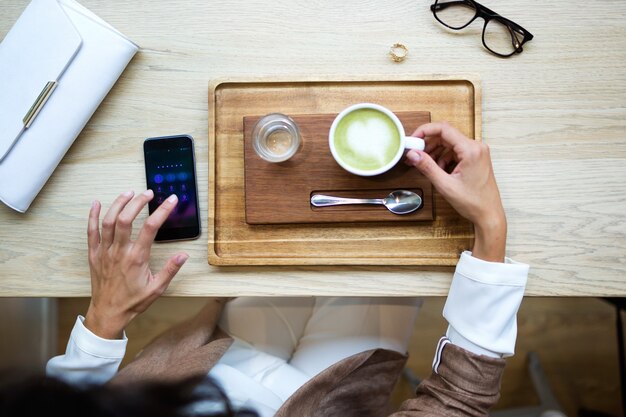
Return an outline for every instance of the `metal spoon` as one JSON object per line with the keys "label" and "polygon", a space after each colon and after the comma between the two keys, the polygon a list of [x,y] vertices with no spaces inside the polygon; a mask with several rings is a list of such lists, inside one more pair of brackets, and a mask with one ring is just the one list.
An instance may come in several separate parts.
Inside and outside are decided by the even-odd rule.
{"label": "metal spoon", "polygon": [[418,209],[422,203],[422,198],[414,192],[403,190],[395,190],[386,197],[382,199],[362,199],[338,197],[316,194],[311,197],[311,204],[316,207],[320,207],[353,204],[380,204],[385,206],[390,212],[397,214],[408,214]]}

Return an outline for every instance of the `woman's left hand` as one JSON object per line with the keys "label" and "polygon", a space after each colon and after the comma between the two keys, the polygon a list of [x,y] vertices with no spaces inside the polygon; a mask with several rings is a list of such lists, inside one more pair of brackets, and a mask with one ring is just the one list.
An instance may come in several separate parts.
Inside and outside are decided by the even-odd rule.
{"label": "woman's left hand", "polygon": [[150,269],[149,264],[151,247],[157,232],[178,202],[176,195],[172,195],[151,215],[146,219],[135,241],[131,240],[132,224],[137,216],[154,195],[152,190],[148,190],[135,197],[133,192],[123,193],[115,200],[102,221],[102,229],[100,233],[99,220],[101,205],[95,200],[90,210],[88,228],[88,247],[92,294],[91,300],[84,324],[91,332],[105,339],[120,338],[124,329],[133,318],[147,309],[166,289],[173,278],[188,258],[187,254],[182,252],[170,257],[162,269],[154,275]]}

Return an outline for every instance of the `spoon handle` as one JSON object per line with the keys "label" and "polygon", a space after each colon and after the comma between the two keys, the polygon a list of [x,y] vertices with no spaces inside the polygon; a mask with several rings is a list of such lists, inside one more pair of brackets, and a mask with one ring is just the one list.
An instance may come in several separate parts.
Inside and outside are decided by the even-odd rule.
{"label": "spoon handle", "polygon": [[357,204],[384,204],[383,199],[366,199],[346,198],[315,194],[311,198],[311,204],[316,207],[320,207],[340,205]]}

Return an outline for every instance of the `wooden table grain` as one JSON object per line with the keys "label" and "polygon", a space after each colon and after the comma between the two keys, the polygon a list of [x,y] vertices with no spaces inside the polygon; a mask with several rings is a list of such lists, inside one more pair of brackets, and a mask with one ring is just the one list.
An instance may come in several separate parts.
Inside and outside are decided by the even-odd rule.
{"label": "wooden table grain", "polygon": [[[142,48],[80,135],[26,215],[0,206],[0,296],[87,296],[91,290],[86,255],[86,218],[92,200],[97,198],[107,206],[119,192],[131,189],[141,191],[145,186],[141,141],[147,137],[188,132],[195,138],[202,214],[206,226],[207,206],[207,95],[209,80],[228,77],[289,76],[409,76],[464,73],[477,74],[483,84],[483,140],[491,146],[496,174],[509,220],[508,255],[532,266],[526,294],[557,296],[626,296],[626,2],[553,1],[482,2],[531,31],[535,36],[520,56],[499,60],[482,49],[480,21],[460,33],[450,33],[434,20],[426,1],[321,0],[280,2],[215,0],[159,1],[81,0],[83,4],[139,44]],[[151,255],[155,268],[172,252],[185,249],[192,257],[168,289],[168,295],[446,295],[452,275],[449,269],[350,267],[213,267],[207,264],[207,229],[197,241],[156,245]],[[0,5],[0,36],[4,36],[25,7],[28,0],[3,0]],[[410,49],[406,61],[397,65],[388,58],[389,47],[399,41]]]}

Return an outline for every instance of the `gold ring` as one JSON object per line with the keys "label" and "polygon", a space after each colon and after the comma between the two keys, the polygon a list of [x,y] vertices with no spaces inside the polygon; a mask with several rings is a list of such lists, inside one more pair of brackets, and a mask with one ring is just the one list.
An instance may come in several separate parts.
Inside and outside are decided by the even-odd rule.
{"label": "gold ring", "polygon": [[389,54],[391,58],[394,62],[402,62],[407,57],[408,53],[408,48],[404,45],[400,43],[396,43],[392,45],[390,49]]}

